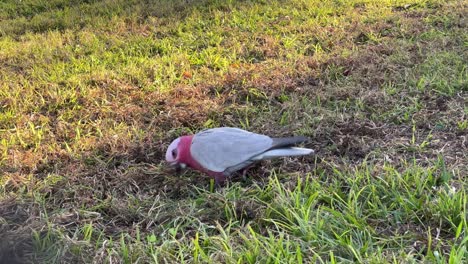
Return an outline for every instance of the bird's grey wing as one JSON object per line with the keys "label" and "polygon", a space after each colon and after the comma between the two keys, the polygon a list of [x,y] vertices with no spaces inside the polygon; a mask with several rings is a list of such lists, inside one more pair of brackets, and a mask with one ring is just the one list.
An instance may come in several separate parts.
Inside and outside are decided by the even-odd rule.
{"label": "bird's grey wing", "polygon": [[249,132],[241,129],[224,127],[205,130],[195,135],[193,139],[190,151],[192,156],[199,164],[205,168],[215,172],[223,172],[230,168],[236,168],[241,169],[244,163],[248,165],[251,158],[271,148],[273,140],[267,136]]}

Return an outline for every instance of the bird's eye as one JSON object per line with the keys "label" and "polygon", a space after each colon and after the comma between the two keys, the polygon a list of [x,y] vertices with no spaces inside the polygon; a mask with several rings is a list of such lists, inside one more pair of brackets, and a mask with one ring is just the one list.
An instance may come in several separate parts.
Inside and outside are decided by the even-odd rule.
{"label": "bird's eye", "polygon": [[177,156],[177,149],[173,149],[172,152],[172,157],[175,159]]}

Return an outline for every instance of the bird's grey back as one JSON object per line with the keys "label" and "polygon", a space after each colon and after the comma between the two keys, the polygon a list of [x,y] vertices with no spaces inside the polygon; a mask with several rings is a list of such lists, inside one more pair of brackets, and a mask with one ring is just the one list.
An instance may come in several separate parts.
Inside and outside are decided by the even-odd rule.
{"label": "bird's grey back", "polygon": [[[272,147],[273,139],[267,136],[249,132],[241,129],[236,128],[222,127],[202,131],[194,136],[191,147],[191,155],[199,164],[205,168],[215,172],[224,172],[229,168],[234,168],[237,170],[248,165],[253,162],[249,160],[255,156],[266,151]],[[228,174],[235,170],[229,170]]]}

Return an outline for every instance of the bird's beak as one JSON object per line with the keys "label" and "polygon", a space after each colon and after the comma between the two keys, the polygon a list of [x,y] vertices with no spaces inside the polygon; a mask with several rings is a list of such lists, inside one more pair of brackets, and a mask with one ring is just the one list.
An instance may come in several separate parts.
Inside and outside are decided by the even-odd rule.
{"label": "bird's beak", "polygon": [[176,171],[176,173],[179,173],[186,168],[186,164],[182,163],[174,162],[170,163],[169,165],[172,169]]}

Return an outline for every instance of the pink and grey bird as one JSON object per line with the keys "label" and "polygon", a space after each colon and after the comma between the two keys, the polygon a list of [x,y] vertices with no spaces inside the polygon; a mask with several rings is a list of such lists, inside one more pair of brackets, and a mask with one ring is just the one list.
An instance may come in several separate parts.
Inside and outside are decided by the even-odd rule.
{"label": "pink and grey bird", "polygon": [[258,161],[286,156],[297,156],[308,155],[314,153],[313,149],[295,147],[293,146],[305,142],[309,139],[302,136],[283,138],[272,138],[268,136],[249,132],[238,128],[222,127],[204,130],[194,135],[183,136],[174,140],[169,146],[166,153],[166,161],[173,167],[179,169],[183,169],[188,166],[194,169],[205,173],[214,178],[217,183],[222,183],[235,172],[245,168]]}

